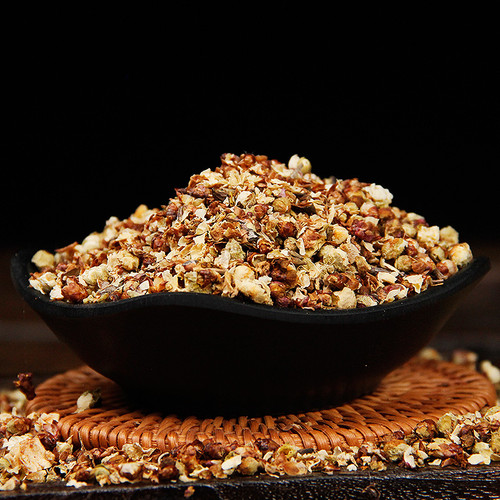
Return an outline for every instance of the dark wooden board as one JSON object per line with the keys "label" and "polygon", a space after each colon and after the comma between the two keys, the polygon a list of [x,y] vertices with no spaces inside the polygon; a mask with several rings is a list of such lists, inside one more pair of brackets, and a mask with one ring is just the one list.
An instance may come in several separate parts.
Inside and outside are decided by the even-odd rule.
{"label": "dark wooden board", "polygon": [[[49,499],[80,500],[92,500],[118,498],[147,500],[160,499],[184,499],[188,497],[194,500],[284,500],[302,499],[313,500],[348,499],[404,499],[419,500],[442,499],[500,499],[500,463],[487,466],[476,466],[463,469],[428,467],[414,470],[392,467],[382,472],[360,471],[351,472],[343,471],[332,475],[318,474],[296,477],[284,477],[276,478],[267,476],[247,477],[235,477],[227,480],[203,481],[188,483],[172,483],[160,485],[144,484],[125,484],[114,486],[90,486],[77,489],[59,484],[29,486],[27,491],[0,492],[0,499],[21,498],[41,500]],[[189,488],[193,489],[191,497]]]}

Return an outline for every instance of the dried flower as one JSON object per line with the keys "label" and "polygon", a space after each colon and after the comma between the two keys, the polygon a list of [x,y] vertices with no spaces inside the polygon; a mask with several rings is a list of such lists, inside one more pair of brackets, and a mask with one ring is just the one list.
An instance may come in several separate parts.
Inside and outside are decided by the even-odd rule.
{"label": "dried flower", "polygon": [[94,407],[100,403],[101,399],[101,393],[100,389],[94,389],[96,390],[91,390],[83,392],[79,397],[76,402],[77,406],[76,412],[78,413]]}
{"label": "dried flower", "polygon": [[[103,230],[51,253],[41,249],[32,258],[39,270],[30,276],[30,286],[53,299],[77,304],[119,300],[153,293],[184,292],[207,293],[235,298],[244,297],[258,303],[280,307],[322,309],[369,307],[417,294],[451,276],[473,259],[468,243],[459,243],[458,234],[452,227],[430,226],[422,216],[391,206],[393,195],[382,186],[353,179],[320,178],[311,171],[311,164],[306,158],[293,155],[287,165],[263,156],[246,154],[238,156],[230,153],[221,156],[220,167],[191,176],[187,188],[175,190],[176,195],[160,208],[152,209],[140,204],[128,219],[109,218]],[[299,279],[284,280],[275,276],[277,264]]]}
{"label": "dried flower", "polygon": [[18,373],[18,380],[14,381],[14,384],[26,397],[29,400],[33,399],[36,395],[35,390],[32,379],[32,373]]}

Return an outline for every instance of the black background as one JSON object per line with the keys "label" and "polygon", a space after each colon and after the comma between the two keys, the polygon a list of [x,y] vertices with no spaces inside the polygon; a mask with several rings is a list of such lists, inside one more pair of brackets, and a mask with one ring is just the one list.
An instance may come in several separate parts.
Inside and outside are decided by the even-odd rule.
{"label": "black background", "polygon": [[[314,172],[321,176],[354,177],[385,186],[394,194],[394,205],[424,215],[430,224],[454,225],[463,240],[497,241],[499,229],[497,203],[498,89],[499,75],[494,46],[452,38],[426,47],[395,38],[384,44],[370,37],[354,48],[355,35],[319,40],[303,33],[297,16],[294,24],[277,25],[265,19],[251,25],[227,24],[202,22],[182,38],[173,37],[129,53],[129,46],[114,42],[110,47],[83,57],[86,51],[46,58],[50,50],[30,46],[30,60],[14,57],[15,64],[3,66],[2,131],[2,246],[13,248],[27,246],[51,248],[80,240],[92,231],[102,229],[108,216],[126,217],[142,202],[153,208],[167,203],[175,188],[186,186],[189,176],[217,165],[223,152],[264,154],[285,162],[295,153],[310,158]],[[214,44],[213,32],[220,34]],[[258,47],[254,40],[266,41]]]}

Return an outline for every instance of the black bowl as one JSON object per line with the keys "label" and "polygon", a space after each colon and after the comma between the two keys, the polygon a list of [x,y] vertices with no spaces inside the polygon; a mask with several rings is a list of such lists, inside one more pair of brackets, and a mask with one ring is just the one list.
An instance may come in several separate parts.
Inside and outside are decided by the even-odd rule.
{"label": "black bowl", "polygon": [[386,304],[361,309],[326,311],[293,310],[255,304],[218,296],[182,292],[154,294],[108,303],[77,305],[52,301],[29,286],[28,282],[33,250],[23,250],[12,257],[11,273],[16,288],[27,303],[39,314],[60,340],[67,344],[90,367],[119,384],[131,399],[147,407],[180,415],[261,415],[308,411],[339,404],[373,391],[385,375],[417,354],[441,328],[463,298],[489,269],[489,260],[484,257],[477,258],[445,282],[418,295]]}

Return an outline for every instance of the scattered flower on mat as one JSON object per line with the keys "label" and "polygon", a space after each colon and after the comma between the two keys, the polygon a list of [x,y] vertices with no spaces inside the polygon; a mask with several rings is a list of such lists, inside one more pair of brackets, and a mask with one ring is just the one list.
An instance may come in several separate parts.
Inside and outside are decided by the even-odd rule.
{"label": "scattered flower on mat", "polygon": [[[120,449],[115,447],[88,449],[75,446],[70,438],[65,442],[58,432],[58,413],[32,413],[25,416],[23,409],[27,399],[20,390],[4,391],[0,396],[0,490],[27,488],[29,484],[58,482],[77,489],[91,484],[108,485],[146,481],[155,484],[174,481],[191,484],[203,479],[224,479],[239,475],[297,476],[315,473],[333,474],[340,470],[351,471],[364,470],[381,471],[394,466],[409,469],[424,467],[469,467],[477,465],[485,466],[500,461],[500,403],[477,412],[461,415],[446,413],[436,420],[426,419],[418,423],[410,435],[391,435],[377,443],[368,442],[358,446],[329,450],[298,447],[290,444],[279,444],[270,439],[259,439],[247,445],[223,445],[212,440],[191,442],[166,452],[155,449],[143,449],[139,443],[127,443]],[[477,368],[477,357],[462,351],[452,355],[452,359],[469,363],[474,359]],[[97,401],[96,394],[82,394],[85,409]],[[442,357],[435,350],[427,349],[421,354],[428,358]],[[188,497],[194,489],[186,489]]]}

